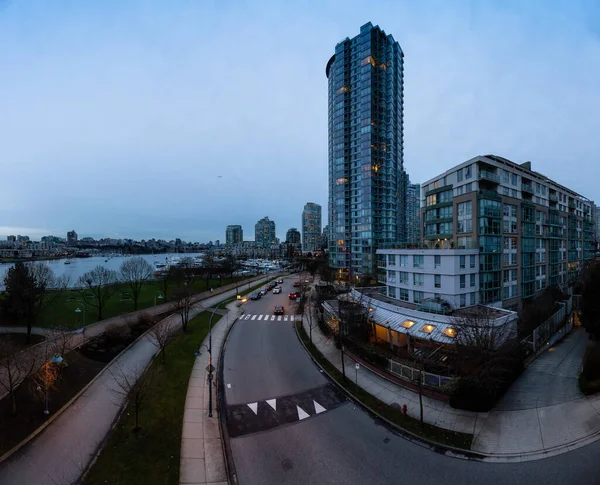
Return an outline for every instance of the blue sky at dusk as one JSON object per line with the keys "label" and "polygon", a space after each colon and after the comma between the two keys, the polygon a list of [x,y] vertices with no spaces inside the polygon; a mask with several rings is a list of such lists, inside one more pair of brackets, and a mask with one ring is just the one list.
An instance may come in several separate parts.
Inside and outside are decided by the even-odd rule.
{"label": "blue sky at dusk", "polygon": [[600,150],[600,3],[592,1],[436,1],[182,1],[70,1],[0,0],[0,234],[61,235],[74,228],[81,236],[183,239],[195,241],[224,240],[226,224],[242,224],[246,239],[254,239],[254,223],[265,215],[276,221],[279,238],[291,227],[300,227],[301,210],[307,201],[319,203],[327,215],[327,84],[325,66],[339,40],[357,35],[361,25],[371,21],[399,40],[405,55],[405,167],[413,182],[421,182],[476,155],[493,153],[517,162],[531,160],[533,169],[599,202]]}

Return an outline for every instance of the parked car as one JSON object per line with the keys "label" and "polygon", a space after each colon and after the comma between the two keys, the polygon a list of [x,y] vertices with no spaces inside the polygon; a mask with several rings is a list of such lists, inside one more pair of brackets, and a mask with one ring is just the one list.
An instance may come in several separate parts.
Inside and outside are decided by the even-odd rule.
{"label": "parked car", "polygon": [[276,286],[278,287],[274,287],[272,291],[273,294],[277,294],[281,293],[282,289],[283,288]]}
{"label": "parked car", "polygon": [[274,314],[277,315],[283,315],[284,313],[284,306],[276,306],[274,310]]}
{"label": "parked car", "polygon": [[299,296],[300,295],[296,292],[292,292],[291,294],[290,292],[288,296],[290,300],[294,300],[298,298]]}
{"label": "parked car", "polygon": [[276,283],[273,281],[269,283],[268,286],[269,289],[274,289],[272,288],[276,287]]}
{"label": "parked car", "polygon": [[261,298],[262,294],[259,292],[255,292],[251,294],[250,299],[253,300],[257,300]]}

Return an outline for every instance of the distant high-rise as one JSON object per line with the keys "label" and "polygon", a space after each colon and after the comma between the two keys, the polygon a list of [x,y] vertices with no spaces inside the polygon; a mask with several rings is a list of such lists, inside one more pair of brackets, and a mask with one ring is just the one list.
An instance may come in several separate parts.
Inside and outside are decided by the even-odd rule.
{"label": "distant high-rise", "polygon": [[302,215],[302,251],[306,253],[318,251],[320,249],[321,229],[321,206],[315,203],[309,202],[304,207]]}
{"label": "distant high-rise", "polygon": [[375,274],[376,250],[386,244],[406,240],[405,175],[403,165],[403,52],[398,42],[379,28],[367,23],[361,27],[360,34],[352,39],[347,38],[338,44],[326,67],[328,82],[329,164],[329,253],[331,266],[352,274]]}
{"label": "distant high-rise", "polygon": [[300,246],[301,242],[301,235],[297,228],[291,228],[287,231],[286,236],[286,244],[291,244],[296,246]]}
{"label": "distant high-rise", "polygon": [[226,229],[226,245],[229,246],[243,243],[243,230],[241,225],[228,225]]}
{"label": "distant high-rise", "polygon": [[68,232],[67,233],[67,243],[70,244],[76,243],[78,241],[78,237],[77,233],[73,230]]}
{"label": "distant high-rise", "polygon": [[407,176],[406,178],[407,183],[406,190],[406,242],[412,244],[418,244],[421,240],[421,228],[420,205],[420,184],[411,184]]}
{"label": "distant high-rise", "polygon": [[275,227],[275,222],[268,219],[268,217],[264,217],[257,222],[255,226],[255,242],[257,247],[262,248],[270,248],[274,244],[276,244]]}

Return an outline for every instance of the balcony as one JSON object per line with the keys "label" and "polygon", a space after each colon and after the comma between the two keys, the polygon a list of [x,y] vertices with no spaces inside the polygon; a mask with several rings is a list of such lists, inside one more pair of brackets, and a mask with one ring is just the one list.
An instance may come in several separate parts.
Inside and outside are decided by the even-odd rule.
{"label": "balcony", "polygon": [[521,185],[521,191],[527,193],[531,195],[535,194],[534,193],[533,184],[523,183]]}
{"label": "balcony", "polygon": [[570,199],[569,202],[569,209],[574,209],[578,206],[574,203],[576,202],[572,199]]}
{"label": "balcony", "polygon": [[452,232],[448,233],[427,234],[424,239],[431,240],[439,240],[450,239],[454,236]]}
{"label": "balcony", "polygon": [[478,194],[480,198],[488,199],[493,200],[501,200],[501,198],[497,191],[493,190],[481,189],[479,189]]}
{"label": "balcony", "polygon": [[558,195],[556,194],[550,194],[549,196],[549,200],[552,202],[558,202]]}
{"label": "balcony", "polygon": [[487,170],[480,170],[479,174],[479,178],[483,180],[486,180],[495,183],[500,183],[500,179],[499,176],[494,173]]}

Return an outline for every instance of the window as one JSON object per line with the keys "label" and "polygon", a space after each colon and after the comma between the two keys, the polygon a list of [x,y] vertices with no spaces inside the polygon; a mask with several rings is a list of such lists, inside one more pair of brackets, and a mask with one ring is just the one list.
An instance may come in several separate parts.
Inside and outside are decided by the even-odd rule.
{"label": "window", "polygon": [[472,232],[472,201],[468,201],[463,203],[459,203],[457,206],[458,215],[457,222],[457,232],[460,233]]}
{"label": "window", "polygon": [[421,291],[414,291],[413,294],[414,299],[414,303],[419,303],[423,301],[424,297],[424,293]]}
{"label": "window", "polygon": [[409,296],[408,289],[403,288],[399,288],[399,299],[402,301],[409,301]]}
{"label": "window", "polygon": [[441,288],[441,275],[434,275],[434,284],[435,288]]}
{"label": "window", "polygon": [[388,296],[391,298],[396,298],[396,287],[390,286],[388,286]]}
{"label": "window", "polygon": [[424,256],[422,255],[417,255],[413,256],[413,267],[416,268],[423,268],[424,260]]}
{"label": "window", "polygon": [[515,173],[511,174],[511,183],[513,186],[517,186],[518,181],[517,176],[518,175],[514,174]]}
{"label": "window", "polygon": [[462,255],[460,255],[459,258],[459,265],[460,269],[465,269],[466,265],[466,256]]}
{"label": "window", "polygon": [[471,293],[470,296],[470,303],[471,305],[475,305],[476,303],[476,293]]}
{"label": "window", "polygon": [[467,193],[472,191],[472,183],[467,183],[465,187],[465,192]]}
{"label": "window", "polygon": [[403,267],[407,267],[408,265],[408,255],[401,255],[399,256],[400,260],[400,266]]}
{"label": "window", "polygon": [[475,268],[476,264],[476,260],[475,255],[470,255],[470,267],[471,269]]}
{"label": "window", "polygon": [[435,329],[435,326],[430,324],[427,324],[420,328],[420,330],[421,332],[429,334]]}
{"label": "window", "polygon": [[399,275],[399,279],[398,283],[403,284],[408,284],[408,277],[409,273],[407,272],[401,271],[397,274]]}
{"label": "window", "polygon": [[395,259],[395,255],[388,255],[388,265],[394,265],[396,264]]}
{"label": "window", "polygon": [[460,182],[463,180],[463,171],[464,170],[460,169],[458,170],[457,171],[457,181]]}
{"label": "window", "polygon": [[[468,166],[466,167],[465,168],[465,179],[470,179],[472,174],[471,167],[472,166]],[[467,189],[468,192],[471,189]]]}
{"label": "window", "polygon": [[503,171],[503,183],[509,184],[509,177],[510,175],[508,171],[504,170]]}
{"label": "window", "polygon": [[470,287],[475,287],[476,281],[476,275],[474,274],[470,274]]}
{"label": "window", "polygon": [[421,273],[414,273],[413,276],[413,285],[416,286],[423,286],[424,282],[424,275]]}
{"label": "window", "polygon": [[403,327],[409,329],[415,324],[415,322],[410,320],[406,320],[400,325]]}
{"label": "window", "polygon": [[441,255],[434,255],[434,267],[437,268],[441,266]]}
{"label": "window", "polygon": [[466,275],[460,275],[460,288],[462,289],[466,287]]}
{"label": "window", "polygon": [[460,297],[460,306],[461,308],[466,306],[466,294],[461,294]]}

